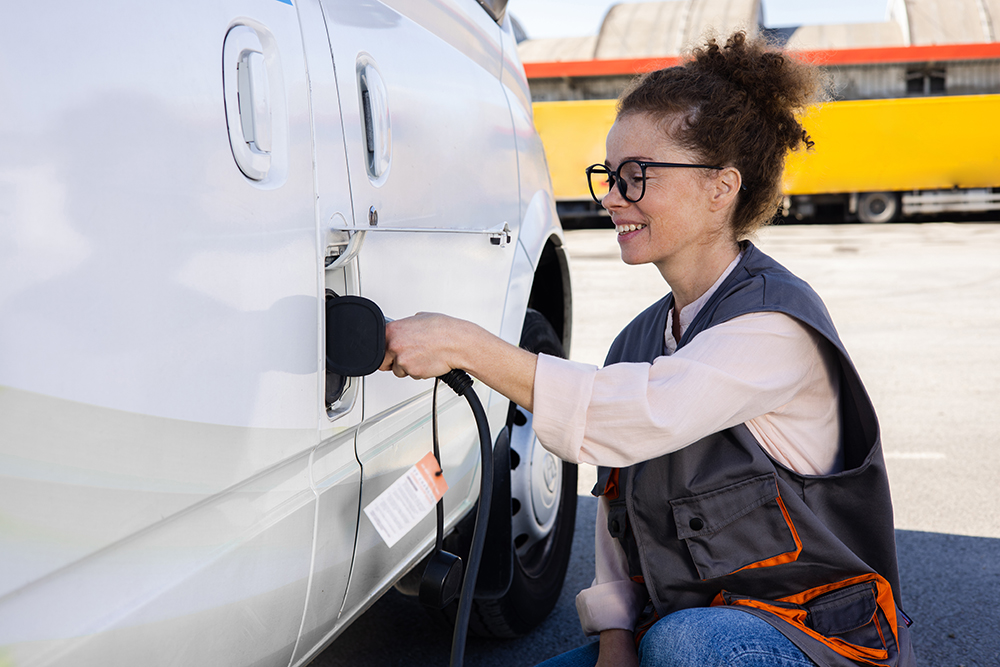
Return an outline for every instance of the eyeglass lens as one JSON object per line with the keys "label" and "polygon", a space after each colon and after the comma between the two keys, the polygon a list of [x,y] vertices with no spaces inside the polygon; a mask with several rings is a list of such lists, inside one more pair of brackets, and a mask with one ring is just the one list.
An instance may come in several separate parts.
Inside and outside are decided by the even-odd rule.
{"label": "eyeglass lens", "polygon": [[630,161],[626,161],[619,166],[618,173],[618,184],[619,190],[625,199],[632,202],[637,202],[642,196],[645,184],[644,171],[638,162]]}
{"label": "eyeglass lens", "polygon": [[625,161],[615,172],[601,165],[595,165],[588,170],[589,184],[594,199],[599,203],[610,191],[611,187],[617,185],[620,192],[625,199],[632,202],[636,202],[641,199],[644,192],[644,171],[639,163],[635,161]]}

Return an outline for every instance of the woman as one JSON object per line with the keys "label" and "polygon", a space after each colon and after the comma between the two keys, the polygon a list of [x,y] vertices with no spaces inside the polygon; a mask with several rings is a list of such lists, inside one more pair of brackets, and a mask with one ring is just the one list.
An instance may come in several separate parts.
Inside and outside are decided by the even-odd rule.
{"label": "woman", "polygon": [[553,659],[549,665],[912,665],[906,617],[901,613],[890,500],[874,410],[819,297],[805,284],[744,239],[775,215],[785,153],[811,142],[794,115],[818,97],[820,73],[739,32],[721,46],[712,39],[684,65],[647,74],[623,94],[607,143],[607,161],[587,169],[593,195],[609,211],[626,264],[654,263],[672,291],[637,317],[617,338],[602,369],[519,350],[468,322],[426,313],[387,325],[388,352],[382,369],[424,379],[461,367],[534,414],[534,428],[545,447],[565,460],[599,465],[595,582],[576,599],[584,630],[601,641]]}

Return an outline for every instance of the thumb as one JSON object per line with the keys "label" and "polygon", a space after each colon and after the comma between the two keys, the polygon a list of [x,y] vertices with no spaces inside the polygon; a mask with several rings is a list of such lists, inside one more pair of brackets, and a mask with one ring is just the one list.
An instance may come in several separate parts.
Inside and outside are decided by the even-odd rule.
{"label": "thumb", "polygon": [[392,370],[392,366],[396,356],[387,349],[382,363],[378,369],[382,371],[387,371]]}

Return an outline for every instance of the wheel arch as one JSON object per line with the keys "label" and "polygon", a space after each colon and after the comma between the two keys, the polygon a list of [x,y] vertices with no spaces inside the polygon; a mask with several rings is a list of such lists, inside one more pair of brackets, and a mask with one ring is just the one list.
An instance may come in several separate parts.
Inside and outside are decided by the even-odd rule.
{"label": "wheel arch", "polygon": [[537,260],[527,306],[538,311],[550,322],[560,337],[565,353],[569,354],[572,335],[572,292],[568,257],[561,238],[553,234],[546,241]]}

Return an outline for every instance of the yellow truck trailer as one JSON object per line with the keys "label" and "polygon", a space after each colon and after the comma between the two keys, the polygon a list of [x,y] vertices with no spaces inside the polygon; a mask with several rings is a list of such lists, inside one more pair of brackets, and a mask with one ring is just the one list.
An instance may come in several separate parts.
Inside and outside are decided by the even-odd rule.
{"label": "yellow truck trailer", "polygon": [[[830,102],[810,109],[801,120],[816,144],[813,152],[800,151],[790,154],[783,183],[784,203],[780,214],[800,219],[813,218],[819,211],[865,222],[886,222],[909,216],[961,212],[1000,210],[1000,95],[971,95]],[[584,172],[587,165],[605,162],[605,137],[614,120],[615,100],[535,102],[535,124],[544,143],[558,208],[564,220],[601,213],[590,197]]]}

